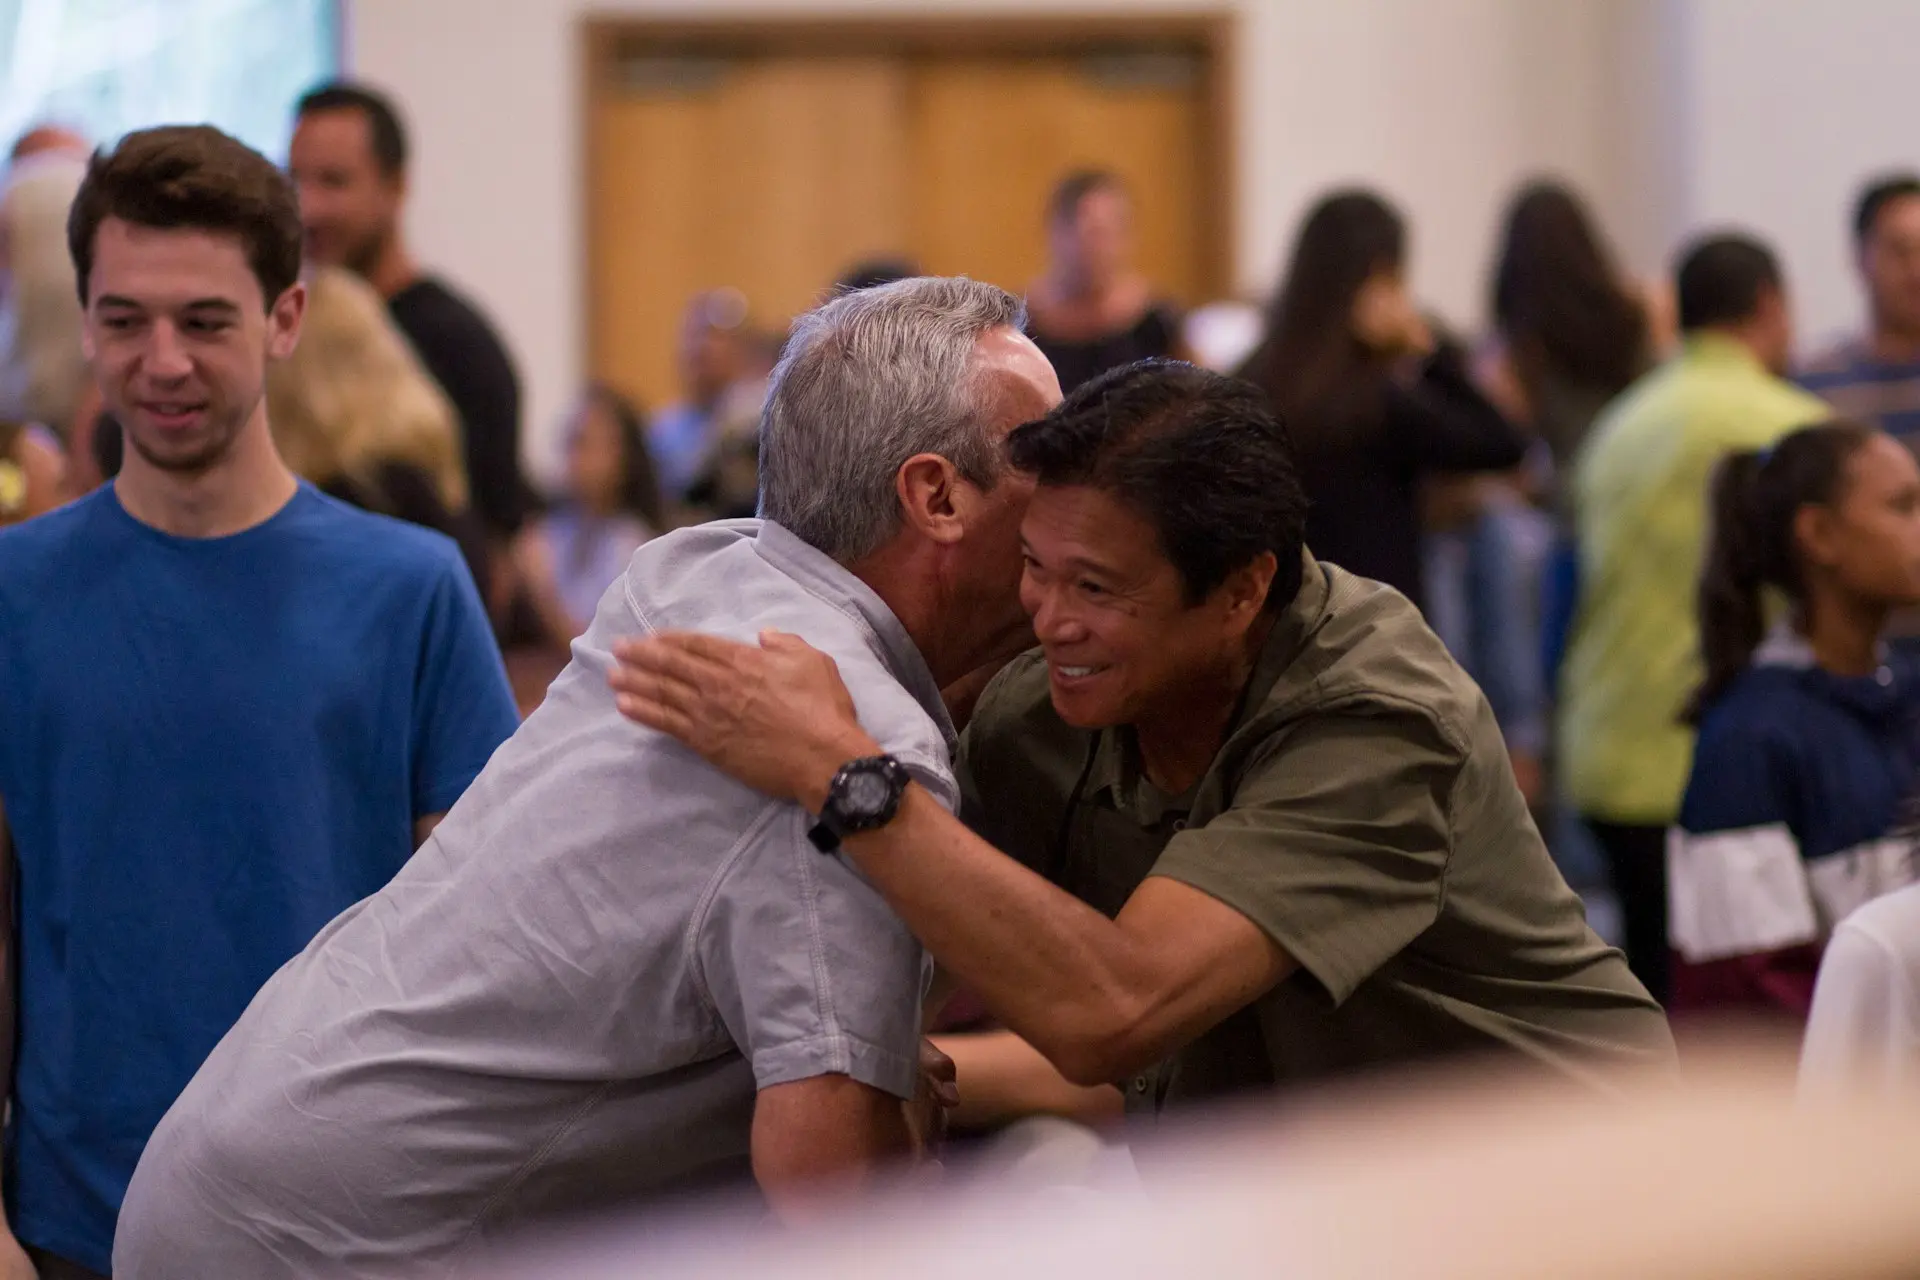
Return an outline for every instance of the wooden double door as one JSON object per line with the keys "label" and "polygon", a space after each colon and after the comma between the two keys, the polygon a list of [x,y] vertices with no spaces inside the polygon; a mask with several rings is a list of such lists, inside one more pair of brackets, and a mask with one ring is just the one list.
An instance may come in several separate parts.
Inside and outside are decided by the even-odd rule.
{"label": "wooden double door", "polygon": [[1134,190],[1139,264],[1168,297],[1190,304],[1218,294],[1228,281],[1216,49],[1196,34],[1077,46],[1071,34],[1036,33],[1020,48],[1020,32],[916,33],[904,30],[739,37],[601,29],[589,39],[588,186],[589,348],[593,374],[656,407],[677,396],[674,355],[677,319],[687,300],[703,289],[732,285],[747,296],[755,323],[773,329],[817,302],[848,265],[879,256],[907,257],[931,273],[971,275],[1020,292],[1044,264],[1044,202],[1061,175],[1086,166],[1118,172]]}

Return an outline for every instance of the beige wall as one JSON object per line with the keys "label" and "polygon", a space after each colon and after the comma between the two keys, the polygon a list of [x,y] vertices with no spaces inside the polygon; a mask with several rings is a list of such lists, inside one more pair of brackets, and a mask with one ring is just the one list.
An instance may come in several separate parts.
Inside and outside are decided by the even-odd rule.
{"label": "beige wall", "polygon": [[1659,175],[1642,146],[1623,143],[1638,127],[1667,153],[1657,122],[1658,75],[1623,76],[1623,60],[1661,47],[1673,0],[1131,0],[884,0],[837,4],[803,0],[357,0],[352,7],[349,58],[355,72],[396,92],[410,115],[418,152],[410,225],[419,254],[485,303],[508,335],[527,385],[529,454],[544,472],[552,459],[557,424],[583,365],[577,24],[584,14],[903,14],[933,12],[1230,11],[1239,17],[1235,277],[1250,294],[1267,291],[1303,205],[1330,183],[1360,180],[1379,186],[1406,207],[1414,223],[1415,280],[1423,296],[1460,324],[1478,323],[1485,268],[1500,205],[1514,181],[1543,167],[1567,176],[1592,193],[1638,267],[1657,265],[1669,220],[1633,198]]}

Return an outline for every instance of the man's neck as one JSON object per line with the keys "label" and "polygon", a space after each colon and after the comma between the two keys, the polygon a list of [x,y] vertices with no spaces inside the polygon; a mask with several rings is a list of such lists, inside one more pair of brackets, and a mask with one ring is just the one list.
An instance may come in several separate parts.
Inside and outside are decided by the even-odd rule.
{"label": "man's neck", "polygon": [[279,456],[262,420],[248,426],[227,456],[208,470],[190,475],[158,469],[129,447],[123,468],[114,482],[115,494],[124,509],[136,520],[175,537],[206,539],[231,536],[261,524],[281,510],[297,491],[298,481]]}
{"label": "man's neck", "polygon": [[1920,332],[1906,331],[1877,319],[1869,339],[1869,350],[1876,360],[1889,364],[1905,364],[1920,363]]}
{"label": "man's neck", "polygon": [[966,625],[967,620],[942,600],[933,568],[931,549],[925,544],[910,544],[906,538],[897,538],[847,569],[878,595],[898,620],[921,655],[937,684],[944,688],[970,674],[997,656],[998,640],[983,643]]}
{"label": "man's neck", "polygon": [[1202,778],[1225,740],[1241,698],[1274,623],[1272,614],[1263,614],[1248,632],[1232,660],[1161,701],[1163,710],[1143,717],[1133,725],[1140,753],[1142,770],[1149,781],[1168,794],[1181,795]]}
{"label": "man's neck", "polygon": [[396,235],[384,245],[364,275],[368,282],[384,300],[388,301],[420,279],[421,273],[417,263],[407,251],[401,239]]}

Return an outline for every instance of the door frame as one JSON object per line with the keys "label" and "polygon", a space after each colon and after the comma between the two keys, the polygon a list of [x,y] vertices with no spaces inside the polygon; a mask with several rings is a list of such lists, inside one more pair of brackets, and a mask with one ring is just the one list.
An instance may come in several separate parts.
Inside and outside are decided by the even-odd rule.
{"label": "door frame", "polygon": [[1183,13],[991,14],[914,16],[910,12],[872,17],[754,16],[687,17],[587,16],[578,21],[579,99],[579,274],[588,364],[597,368],[600,352],[592,316],[595,300],[593,199],[598,101],[614,91],[619,60],[632,53],[876,54],[951,53],[1033,55],[1100,52],[1137,44],[1170,43],[1187,46],[1201,57],[1206,143],[1203,171],[1208,176],[1201,217],[1200,281],[1206,296],[1231,297],[1236,287],[1238,201],[1236,56],[1240,22],[1236,10],[1224,8]]}

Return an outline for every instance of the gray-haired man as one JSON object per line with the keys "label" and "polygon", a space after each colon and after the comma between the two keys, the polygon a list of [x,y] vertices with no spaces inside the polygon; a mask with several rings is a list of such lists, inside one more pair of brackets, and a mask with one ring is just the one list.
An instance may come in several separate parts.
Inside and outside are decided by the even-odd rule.
{"label": "gray-haired man", "polygon": [[763,429],[763,519],[699,526],[649,543],[605,596],[568,669],[391,886],[343,914],[269,983],[160,1125],[138,1168],[120,1220],[113,1269],[127,1277],[294,1276],[333,1266],[359,1275],[451,1259],[520,1225],[751,1172],[774,1211],[792,1216],[821,1191],[911,1147],[901,1104],[915,1093],[924,958],[916,941],[848,865],[817,852],[798,806],[769,802],[620,715],[606,681],[615,639],[661,627],[752,638],[769,626],[798,634],[834,656],[867,725],[934,796],[956,802],[942,686],[1018,649],[1029,633],[1018,602],[1019,524],[1030,488],[1001,464],[1000,437],[1061,399],[1050,365],[1024,336],[1017,299],[969,280],[917,279],[841,297],[800,320],[772,384]]}

